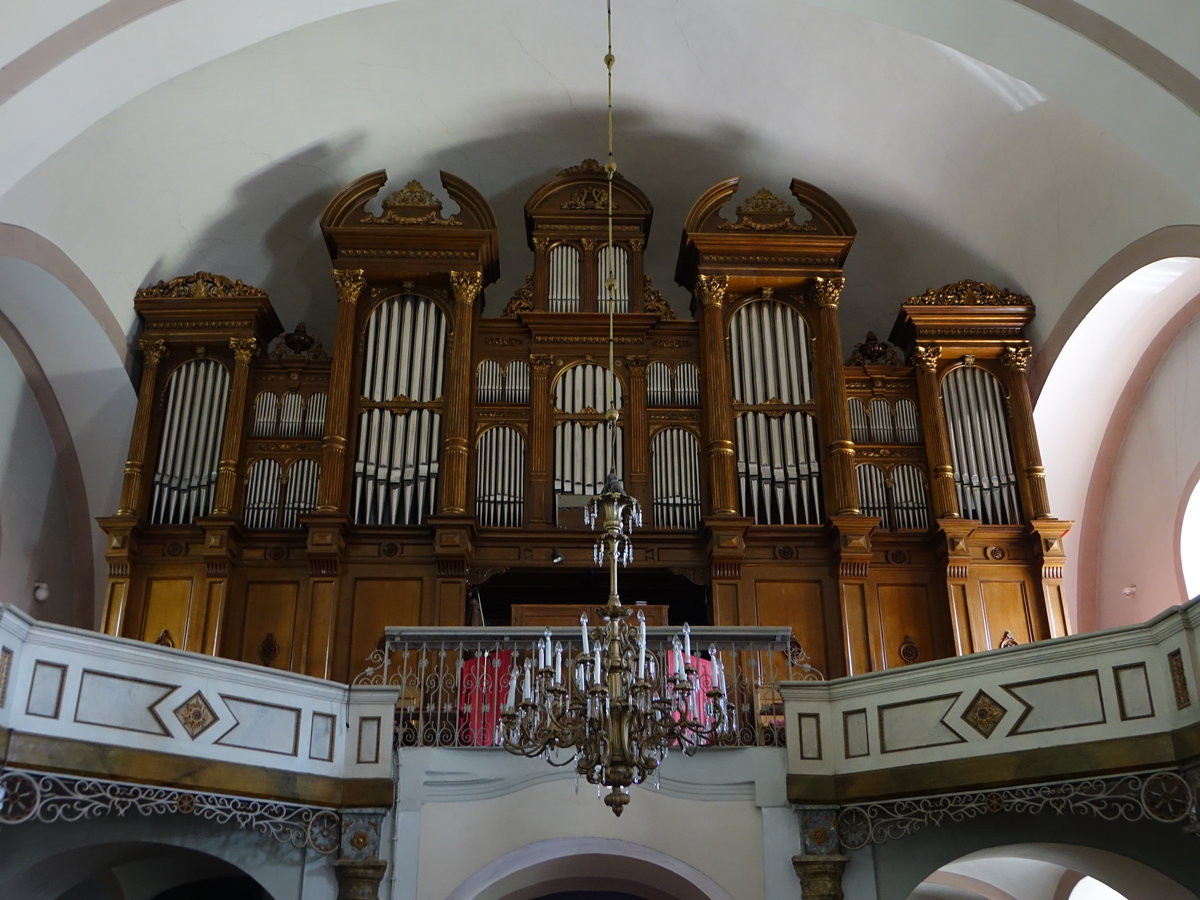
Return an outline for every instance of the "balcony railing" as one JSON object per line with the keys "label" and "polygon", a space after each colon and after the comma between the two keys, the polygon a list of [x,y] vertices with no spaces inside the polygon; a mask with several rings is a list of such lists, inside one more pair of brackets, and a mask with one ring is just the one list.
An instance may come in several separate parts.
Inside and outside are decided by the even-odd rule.
{"label": "balcony railing", "polygon": [[[395,715],[396,744],[401,747],[497,747],[497,726],[507,694],[509,679],[520,670],[524,658],[536,655],[536,643],[544,637],[546,629],[529,627],[451,628],[388,628],[379,648],[368,657],[368,668],[355,679],[354,684],[396,686],[400,692]],[[729,700],[736,717],[736,730],[729,746],[784,746],[785,737],[783,702],[776,685],[785,681],[818,681],[824,679],[788,628],[703,626],[690,629],[694,647],[706,649],[713,644],[723,660]],[[673,627],[648,627],[647,648],[662,657],[680,631]],[[567,660],[583,651],[580,629],[551,628],[552,641],[561,643]],[[703,676],[711,661],[698,655],[691,660]]]}

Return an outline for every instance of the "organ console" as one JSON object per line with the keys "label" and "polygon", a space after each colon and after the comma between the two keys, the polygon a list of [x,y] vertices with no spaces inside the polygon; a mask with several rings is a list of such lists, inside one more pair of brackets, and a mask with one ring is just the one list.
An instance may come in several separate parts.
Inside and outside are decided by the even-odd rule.
{"label": "organ console", "polygon": [[[587,161],[557,174],[535,192],[524,208],[532,268],[499,314],[483,315],[486,290],[499,276],[497,225],[487,202],[469,184],[443,172],[442,187],[460,211],[446,216],[437,197],[415,182],[385,198],[378,214],[366,208],[385,185],[384,172],[366,175],[336,195],[320,218],[337,294],[336,330],[329,351],[300,325],[286,335],[263,290],[218,275],[195,273],[139,290],[134,303],[143,323],[141,384],[119,510],[100,522],[108,537],[104,631],[325,677],[351,679],[389,625],[467,625],[471,595],[490,625],[561,619],[566,607],[603,603],[606,585],[595,569],[580,509],[614,468],[648,512],[633,564],[622,577],[625,601],[648,600],[674,622],[790,626],[818,669],[835,677],[1066,634],[1069,629],[1061,588],[1065,522],[1050,516],[1027,386],[1029,299],[977,281],[952,284],[903,301],[889,343],[870,336],[843,362],[838,306],[855,225],[837,202],[815,186],[793,180],[788,199],[762,189],[731,209],[739,181],[722,181],[699,198],[685,220],[675,278],[692,297],[692,320],[679,319],[642,266],[653,212],[647,196],[619,174],[613,181],[613,242],[607,243],[608,182],[600,165]],[[610,268],[615,277],[611,321],[616,379],[608,373]],[[610,404],[621,411],[614,443],[604,423]]]}

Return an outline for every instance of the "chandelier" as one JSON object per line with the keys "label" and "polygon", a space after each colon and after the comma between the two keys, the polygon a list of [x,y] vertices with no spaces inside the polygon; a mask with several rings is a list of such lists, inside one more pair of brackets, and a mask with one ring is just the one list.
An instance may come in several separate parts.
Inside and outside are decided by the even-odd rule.
{"label": "chandelier", "polygon": [[[699,746],[727,741],[735,731],[734,713],[729,704],[722,660],[714,644],[709,646],[707,660],[692,654],[690,627],[686,624],[661,655],[648,646],[644,614],[620,603],[617,571],[632,560],[632,528],[642,524],[639,502],[626,492],[615,470],[609,470],[601,493],[593,497],[585,509],[585,522],[600,531],[594,553],[596,564],[609,567],[608,605],[594,609],[601,623],[592,626],[586,613],[581,615],[581,650],[564,662],[562,641],[553,642],[549,628],[536,646],[536,653],[514,663],[498,730],[500,744],[511,753],[532,758],[541,757],[557,767],[573,764],[578,777],[609,791],[603,801],[619,817],[630,800],[629,788],[655,774],[673,747],[690,756]],[[608,51],[604,59],[608,74],[608,156],[605,168],[608,183],[608,248],[613,246],[613,180],[616,170],[613,154],[611,0],[608,4]],[[611,251],[605,284],[609,306],[609,378],[615,382],[613,322],[616,282]],[[611,400],[606,415],[609,438],[615,450],[619,414]]]}

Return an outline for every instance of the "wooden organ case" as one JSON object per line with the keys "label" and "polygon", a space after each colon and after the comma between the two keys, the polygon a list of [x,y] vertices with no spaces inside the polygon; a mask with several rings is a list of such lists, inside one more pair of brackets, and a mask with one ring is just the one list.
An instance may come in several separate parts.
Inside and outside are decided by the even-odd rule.
{"label": "wooden organ case", "polygon": [[[608,181],[591,160],[562,171],[534,193],[524,208],[533,269],[499,316],[483,317],[484,291],[499,275],[497,227],[488,203],[468,184],[443,172],[441,185],[460,211],[443,216],[441,201],[414,181],[386,198],[378,214],[366,209],[387,180],[381,171],[359,179],[334,197],[321,218],[338,299],[335,339],[329,353],[301,325],[286,335],[262,290],[201,272],[141,289],[134,302],[143,321],[141,386],[119,510],[109,518],[104,631],[344,681],[359,672],[387,626],[562,623],[605,596],[581,509],[613,467],[647,511],[622,588],[624,602],[648,601],[651,621],[790,626],[817,668],[831,678],[1057,636],[1069,631],[1061,589],[1065,522],[1050,517],[1027,385],[1029,299],[982,283],[960,282],[905,301],[888,344],[869,336],[844,364],[838,309],[854,225],[836,201],[812,185],[792,181],[794,204],[762,189],[726,215],[739,181],[720,182],[696,201],[684,224],[675,280],[691,293],[693,320],[679,320],[642,267],[653,211],[645,194],[618,174],[613,183],[613,244],[607,245]],[[617,282],[612,323],[616,378],[607,375],[610,323],[603,281],[610,268]],[[620,410],[615,443],[606,439],[609,401]]]}

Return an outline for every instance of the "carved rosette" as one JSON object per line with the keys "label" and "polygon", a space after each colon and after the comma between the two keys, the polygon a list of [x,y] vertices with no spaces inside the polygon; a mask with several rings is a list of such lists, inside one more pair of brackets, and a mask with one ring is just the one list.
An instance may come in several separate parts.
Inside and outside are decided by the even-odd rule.
{"label": "carved rosette", "polygon": [[812,279],[810,287],[810,297],[819,307],[837,309],[839,304],[841,294],[845,284],[845,278],[840,276],[825,277],[818,276]]}
{"label": "carved rosette", "polygon": [[453,291],[456,302],[470,305],[474,303],[482,289],[482,273],[478,271],[470,272],[463,272],[451,271],[450,278]]}
{"label": "carved rosette", "polygon": [[144,365],[148,367],[156,367],[164,357],[167,351],[166,345],[164,341],[160,339],[140,339],[138,343],[143,357]]}
{"label": "carved rosette", "polygon": [[714,306],[719,308],[723,304],[728,287],[728,276],[724,275],[711,276],[707,275],[698,276],[696,289],[704,306]]}
{"label": "carved rosette", "polygon": [[363,269],[335,269],[332,274],[340,303],[355,304],[359,298],[365,285],[365,274]]}
{"label": "carved rosette", "polygon": [[1004,345],[1000,359],[1004,365],[1019,372],[1026,372],[1032,353],[1032,347],[1028,345]]}
{"label": "carved rosette", "polygon": [[250,361],[257,353],[258,347],[258,343],[256,338],[251,337],[243,339],[239,338],[230,338],[229,345],[233,352],[236,363],[241,366],[247,365]]}

